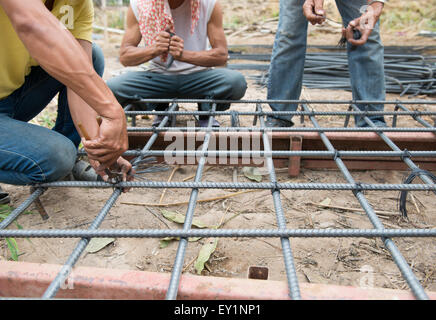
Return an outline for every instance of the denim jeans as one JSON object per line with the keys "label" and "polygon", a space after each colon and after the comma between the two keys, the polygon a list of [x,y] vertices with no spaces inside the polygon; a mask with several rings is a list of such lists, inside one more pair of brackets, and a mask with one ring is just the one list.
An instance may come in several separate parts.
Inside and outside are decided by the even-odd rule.
{"label": "denim jeans", "polygon": [[[243,75],[236,71],[223,68],[216,68],[183,75],[184,74],[166,75],[147,71],[129,72],[110,79],[107,83],[109,87],[113,92],[115,96],[122,105],[141,99],[170,99],[174,98],[185,99],[203,99],[236,100],[241,99],[245,94],[247,88],[247,84]],[[152,110],[154,109],[159,110],[165,109],[165,106],[154,104],[149,104],[147,109]],[[229,108],[231,104],[218,104],[216,110],[224,110]],[[204,103],[199,106],[200,111],[206,111],[210,110],[210,105]]]}
{"label": "denim jeans", "polygon": [[[67,97],[67,89],[62,83],[52,77],[40,67],[33,67],[30,74],[25,78],[24,84],[5,99],[0,100],[0,182],[18,185],[55,181],[63,178],[70,173],[76,160],[77,148],[80,143],[80,137],[76,130],[70,114]],[[40,113],[50,102],[59,93],[57,115],[56,122],[52,130],[28,122]],[[101,76],[104,70],[104,58],[101,49],[93,44],[93,62],[95,71]]]}
{"label": "denim jeans", "polygon": [[[308,22],[303,14],[302,7],[305,0],[280,0],[280,9],[279,22],[272,53],[268,82],[268,99],[285,100],[298,100],[301,94],[307,43],[307,32]],[[347,43],[347,51],[353,100],[385,100],[384,51],[379,32],[379,24],[378,22],[366,44],[354,48]],[[360,8],[367,4],[367,0],[336,0],[337,7],[342,17],[344,26],[348,26],[349,22],[361,16]],[[269,104],[274,111],[295,111],[298,106],[294,104]],[[358,105],[360,110],[377,111],[383,111],[384,106],[379,104],[365,105]],[[370,119],[378,125],[385,125],[384,117],[374,116]],[[356,126],[362,127],[367,125],[362,117],[355,117]],[[290,121],[291,116],[277,116],[279,118]]]}

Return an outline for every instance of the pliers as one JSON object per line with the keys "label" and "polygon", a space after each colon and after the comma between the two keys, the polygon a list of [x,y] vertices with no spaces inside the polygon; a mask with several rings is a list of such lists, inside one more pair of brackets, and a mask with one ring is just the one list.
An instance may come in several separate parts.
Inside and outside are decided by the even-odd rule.
{"label": "pliers", "polygon": [[[166,69],[169,69],[172,65],[174,61],[174,57],[173,56],[169,54],[168,63],[166,67]],[[173,36],[177,35],[176,34],[168,30],[166,30],[170,35],[170,40]]]}

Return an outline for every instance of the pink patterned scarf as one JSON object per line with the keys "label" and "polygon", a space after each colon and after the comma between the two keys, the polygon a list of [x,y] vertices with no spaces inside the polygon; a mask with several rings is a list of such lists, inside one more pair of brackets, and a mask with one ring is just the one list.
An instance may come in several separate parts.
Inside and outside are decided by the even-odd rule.
{"label": "pink patterned scarf", "polygon": [[[140,31],[147,46],[152,45],[155,41],[158,34],[162,31],[169,30],[174,33],[175,32],[174,25],[174,21],[171,14],[171,10],[169,5],[168,0],[138,0],[139,22]],[[198,23],[200,14],[200,0],[190,0],[191,8],[191,34],[193,33]],[[166,57],[162,57],[165,62]]]}

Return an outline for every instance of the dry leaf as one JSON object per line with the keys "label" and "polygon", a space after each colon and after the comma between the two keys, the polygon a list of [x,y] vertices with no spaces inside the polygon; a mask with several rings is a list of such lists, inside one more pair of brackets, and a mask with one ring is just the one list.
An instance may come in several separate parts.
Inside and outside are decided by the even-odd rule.
{"label": "dry leaf", "polygon": [[[160,247],[161,249],[165,248],[173,241],[178,241],[181,239],[178,237],[167,237],[160,240]],[[200,240],[202,238],[200,237],[190,237],[189,239],[188,237],[188,242],[195,242]]]}
{"label": "dry leaf", "polygon": [[321,205],[328,206],[331,204],[331,199],[327,197],[328,198],[325,198],[322,202],[318,203]]}
{"label": "dry leaf", "polygon": [[[162,215],[167,219],[176,223],[180,224],[184,224],[185,220],[185,216],[176,212],[174,212],[166,210],[161,210]],[[194,218],[192,224],[194,226],[198,228],[206,228],[209,227],[205,225],[201,222],[198,219]]]}
{"label": "dry leaf", "polygon": [[92,238],[88,244],[88,245],[85,250],[89,253],[95,253],[99,251],[111,243],[115,242],[115,238]]}
{"label": "dry leaf", "polygon": [[262,180],[262,175],[259,171],[257,167],[243,167],[243,172],[245,176],[246,177],[251,180],[259,182],[263,181]]}
{"label": "dry leaf", "polygon": [[217,246],[218,241],[217,237],[216,239],[211,239],[205,244],[201,248],[194,266],[197,272],[197,274],[201,274],[201,273],[204,269],[204,267],[205,263],[209,260],[212,254],[215,250]]}

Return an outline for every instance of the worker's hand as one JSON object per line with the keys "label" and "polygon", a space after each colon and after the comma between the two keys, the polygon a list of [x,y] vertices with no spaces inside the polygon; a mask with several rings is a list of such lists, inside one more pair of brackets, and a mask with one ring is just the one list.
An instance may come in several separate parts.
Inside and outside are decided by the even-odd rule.
{"label": "worker's hand", "polygon": [[169,52],[170,42],[170,37],[171,39],[170,33],[166,32],[167,31],[163,31],[158,34],[158,35],[154,44],[154,57],[160,56]]}
{"label": "worker's hand", "polygon": [[119,157],[117,161],[117,168],[122,175],[122,181],[124,182],[129,181],[133,181],[134,179],[134,175],[135,171],[132,167],[132,164],[128,161],[122,157]]}
{"label": "worker's hand", "polygon": [[304,4],[303,5],[303,13],[309,22],[313,25],[318,24],[322,24],[325,20],[325,12],[323,8],[323,6],[324,0],[306,0]]}
{"label": "worker's hand", "polygon": [[175,60],[179,60],[182,58],[184,47],[184,40],[176,35],[174,35],[171,39],[170,43],[169,52],[174,58]]}
{"label": "worker's hand", "polygon": [[102,168],[100,162],[93,160],[89,158],[88,159],[89,163],[99,176],[105,181],[109,180],[108,179],[107,175],[105,172],[103,166]]}
{"label": "worker's hand", "polygon": [[[133,181],[134,179],[135,170],[132,168],[132,164],[128,161],[122,157],[119,157],[116,162],[116,164],[112,165],[110,169],[102,165],[97,161],[89,159],[89,162],[96,172],[96,173],[102,177],[103,181],[108,181],[109,177],[105,169],[109,169],[109,171],[122,174],[122,182]],[[122,192],[126,192],[130,190],[130,188],[124,188]]]}
{"label": "worker's hand", "polygon": [[[375,26],[378,21],[383,9],[383,3],[379,2],[376,2],[369,6],[362,7],[367,9],[363,12],[362,16],[350,22],[347,28],[342,28],[342,33],[349,43],[354,46],[360,46],[366,43]],[[354,39],[353,35],[355,30],[358,30],[361,34],[361,39]]]}
{"label": "worker's hand", "polygon": [[82,138],[82,142],[90,160],[97,161],[104,167],[107,168],[114,164],[117,160],[128,148],[127,125],[125,116],[122,108],[119,105],[119,111],[117,115],[111,118],[102,117],[102,121],[96,138],[89,140]]}

